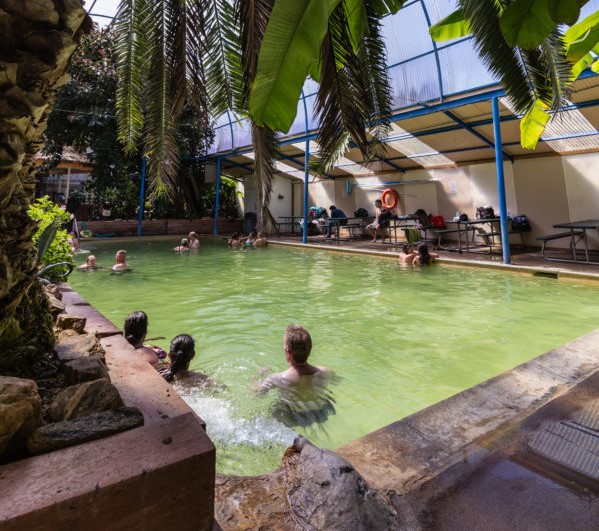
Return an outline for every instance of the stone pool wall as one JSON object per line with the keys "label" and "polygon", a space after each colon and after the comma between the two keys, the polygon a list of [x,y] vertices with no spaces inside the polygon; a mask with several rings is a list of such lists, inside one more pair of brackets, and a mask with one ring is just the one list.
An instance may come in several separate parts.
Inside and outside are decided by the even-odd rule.
{"label": "stone pool wall", "polygon": [[82,529],[88,531],[121,530],[209,530],[213,528],[215,472],[215,449],[205,432],[204,423],[150,365],[136,357],[134,350],[121,335],[114,335],[120,331],[67,286],[63,285],[63,301],[68,312],[86,317],[86,333],[97,332],[101,339],[111,379],[126,405],[140,409],[144,417],[144,426],[113,436],[0,466],[0,528],[4,531]]}
{"label": "stone pool wall", "polygon": [[[213,234],[214,230],[214,218],[192,219],[167,219],[145,220],[142,223],[142,233],[144,236],[167,235],[175,234],[179,235],[183,235],[193,231],[199,234]],[[90,230],[95,234],[109,234],[119,237],[124,237],[137,236],[138,224],[138,220],[113,220],[105,221],[101,220],[99,221],[88,221],[79,224],[81,230],[85,228]],[[218,224],[218,228],[219,234],[229,234],[235,232],[243,232],[243,220],[235,220],[219,219]]]}

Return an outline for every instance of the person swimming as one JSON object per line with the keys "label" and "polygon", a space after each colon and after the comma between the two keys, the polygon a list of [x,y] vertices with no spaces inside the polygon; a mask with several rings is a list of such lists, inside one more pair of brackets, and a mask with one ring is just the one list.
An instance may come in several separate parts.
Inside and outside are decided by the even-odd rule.
{"label": "person swimming", "polygon": [[299,426],[306,427],[312,424],[323,422],[330,415],[335,413],[335,400],[329,390],[329,386],[338,379],[335,374],[326,367],[312,365],[307,362],[313,345],[309,332],[301,325],[293,324],[287,326],[284,337],[284,353],[289,368],[282,372],[273,374],[255,386],[255,391],[262,395],[272,389],[277,389],[279,393],[279,399],[274,405],[272,411],[273,416],[288,426]]}

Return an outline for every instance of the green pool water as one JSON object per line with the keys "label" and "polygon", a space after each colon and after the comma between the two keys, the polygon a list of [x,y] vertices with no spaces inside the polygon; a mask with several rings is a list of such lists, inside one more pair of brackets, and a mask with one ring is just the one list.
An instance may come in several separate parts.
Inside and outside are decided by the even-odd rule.
{"label": "green pool water", "polygon": [[[139,308],[147,312],[150,321],[149,336],[165,336],[167,340],[154,342],[167,349],[171,337],[186,332],[195,338],[197,355],[192,364],[228,387],[221,391],[180,390],[188,403],[207,423],[208,432],[217,447],[217,468],[221,473],[258,474],[275,469],[285,448],[299,432],[320,446],[333,449],[513,367],[598,327],[599,319],[599,286],[588,282],[561,281],[489,270],[435,265],[418,269],[402,267],[394,260],[346,255],[310,249],[295,249],[272,246],[264,249],[230,250],[222,240],[204,240],[198,253],[177,254],[169,250],[178,243],[178,238],[91,242],[82,244],[97,256],[98,264],[111,266],[117,248],[126,248],[132,271],[118,275],[105,271],[75,272],[68,278],[72,287],[119,327],[128,313]],[[306,325],[313,338],[312,362],[332,368],[341,379],[332,389],[337,411],[323,423],[295,431],[274,419],[269,412],[276,395],[256,396],[251,387],[263,366],[279,371],[286,368],[282,346],[285,327],[292,322]],[[76,261],[83,264],[86,254],[80,254]]]}

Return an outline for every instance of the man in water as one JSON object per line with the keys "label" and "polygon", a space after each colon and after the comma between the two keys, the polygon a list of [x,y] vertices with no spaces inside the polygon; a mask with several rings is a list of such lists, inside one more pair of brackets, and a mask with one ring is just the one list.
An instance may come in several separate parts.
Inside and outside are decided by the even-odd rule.
{"label": "man in water", "polygon": [[282,372],[273,374],[257,385],[257,393],[265,393],[274,388],[279,389],[280,399],[273,411],[274,416],[289,426],[307,426],[315,422],[323,422],[330,414],[335,414],[334,400],[327,387],[334,379],[334,373],[325,367],[312,365],[307,362],[313,345],[309,332],[302,326],[294,324],[287,326],[284,338],[284,353],[289,368]]}
{"label": "man in water", "polygon": [[114,271],[124,271],[130,268],[126,261],[126,256],[127,252],[124,250],[117,250],[115,257],[116,262],[111,269]]}

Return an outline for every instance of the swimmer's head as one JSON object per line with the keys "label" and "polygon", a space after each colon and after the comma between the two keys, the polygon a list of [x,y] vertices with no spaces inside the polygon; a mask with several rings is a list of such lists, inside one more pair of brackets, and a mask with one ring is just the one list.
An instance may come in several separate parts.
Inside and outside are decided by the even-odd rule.
{"label": "swimmer's head", "polygon": [[294,362],[299,364],[306,363],[311,351],[312,346],[312,342],[310,334],[302,325],[292,324],[287,326],[284,338],[284,346],[285,352],[290,354]]}

